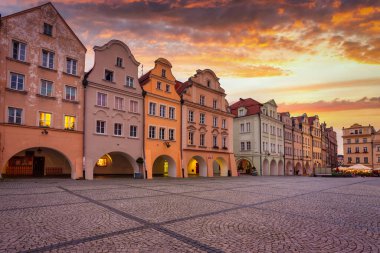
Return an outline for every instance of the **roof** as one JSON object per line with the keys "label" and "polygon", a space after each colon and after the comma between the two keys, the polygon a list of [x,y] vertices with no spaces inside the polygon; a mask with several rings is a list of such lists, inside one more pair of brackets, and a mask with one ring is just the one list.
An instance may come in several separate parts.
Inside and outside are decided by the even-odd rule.
{"label": "roof", "polygon": [[103,51],[107,49],[113,45],[118,45],[122,47],[128,54],[129,57],[136,66],[138,66],[141,64],[135,58],[130,49],[125,43],[119,40],[114,39],[112,40],[111,40],[105,44],[101,46],[95,46],[93,47],[94,51]]}
{"label": "roof", "polygon": [[311,125],[313,125],[313,123],[317,118],[317,116],[311,116],[313,117],[308,117],[308,123]]}
{"label": "roof", "polygon": [[57,14],[62,20],[65,25],[74,36],[83,48],[87,51],[87,49],[82,42],[78,37],[67,23],[65,19],[63,18],[59,12],[51,2],[47,2],[47,3],[34,7],[18,12],[2,17],[1,16],[1,20],[24,14],[28,12],[30,12],[40,8],[44,6],[49,5],[55,10]]}
{"label": "roof", "polygon": [[142,85],[146,84],[149,79],[150,75],[150,74],[152,70],[149,71],[140,77],[138,81],[139,81],[140,85]]}
{"label": "roof", "polygon": [[238,109],[244,107],[242,108],[246,108],[247,111],[246,116],[258,114],[261,112],[261,106],[263,106],[264,105],[255,100],[251,98],[244,99],[240,98],[238,102],[236,102],[230,106],[231,112],[233,114],[236,116],[238,116]]}
{"label": "roof", "polygon": [[178,94],[181,95],[187,88],[191,86],[190,82],[188,81],[184,82],[186,83],[179,82],[181,81],[176,80],[175,88]]}

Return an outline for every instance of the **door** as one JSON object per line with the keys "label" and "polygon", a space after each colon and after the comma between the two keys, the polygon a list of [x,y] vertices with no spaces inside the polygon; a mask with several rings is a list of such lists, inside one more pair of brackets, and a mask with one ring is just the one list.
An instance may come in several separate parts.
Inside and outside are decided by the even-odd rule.
{"label": "door", "polygon": [[44,176],[44,168],[45,158],[43,157],[34,157],[33,162],[33,176],[41,177]]}

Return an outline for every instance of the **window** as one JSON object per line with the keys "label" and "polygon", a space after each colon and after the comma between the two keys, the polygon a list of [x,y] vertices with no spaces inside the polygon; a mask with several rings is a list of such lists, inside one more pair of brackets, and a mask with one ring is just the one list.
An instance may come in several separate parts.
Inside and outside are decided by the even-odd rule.
{"label": "window", "polygon": [[13,47],[12,54],[12,58],[16,60],[23,61],[27,60],[26,59],[26,44],[21,42],[16,41],[12,41]]}
{"label": "window", "polygon": [[201,95],[200,96],[200,105],[205,105],[205,96]]}
{"label": "window", "polygon": [[43,32],[45,35],[52,36],[52,31],[53,33],[52,29],[53,31],[53,26],[49,24],[45,23],[44,22]]}
{"label": "window", "polygon": [[355,141],[355,143],[359,143],[359,138],[356,138]]}
{"label": "window", "polygon": [[97,95],[97,105],[99,106],[106,107],[107,105],[107,94],[102,93],[98,92]]}
{"label": "window", "polygon": [[213,102],[213,108],[216,109],[217,109],[217,100],[214,99]]}
{"label": "window", "polygon": [[129,136],[135,138],[137,138],[137,126],[133,125],[130,125],[130,131]]}
{"label": "window", "polygon": [[175,108],[173,107],[169,107],[169,119],[175,119]]}
{"label": "window", "polygon": [[18,108],[10,107],[8,107],[8,123],[15,124],[21,124],[22,120],[22,109]]}
{"label": "window", "polygon": [[377,152],[380,152],[380,146],[377,146]]}
{"label": "window", "polygon": [[54,56],[55,56],[54,52],[49,51],[45,50],[42,50],[42,66],[46,68],[54,69]]}
{"label": "window", "polygon": [[114,126],[114,135],[117,136],[122,136],[122,124],[120,123],[115,123]]}
{"label": "window", "polygon": [[247,122],[246,125],[246,131],[249,132],[251,131],[250,126],[250,122]]}
{"label": "window", "polygon": [[226,119],[222,119],[222,128],[225,129],[226,129]]}
{"label": "window", "polygon": [[114,105],[116,110],[123,110],[124,108],[123,109],[124,105],[123,107],[124,103],[124,99],[121,97],[119,97],[115,96],[115,105]]}
{"label": "window", "polygon": [[174,139],[175,135],[175,130],[173,129],[169,129],[169,140],[174,140],[175,138]]}
{"label": "window", "polygon": [[350,157],[348,157],[348,163],[352,163],[352,158]]}
{"label": "window", "polygon": [[73,130],[75,129],[75,125],[76,119],[74,116],[65,116],[64,119],[64,129],[67,130]]}
{"label": "window", "polygon": [[121,67],[123,67],[123,59],[121,57],[117,57],[116,60],[116,66]]}
{"label": "window", "polygon": [[360,163],[360,157],[356,157],[356,163]]}
{"label": "window", "polygon": [[200,113],[200,124],[205,124],[205,114],[204,113]]}
{"label": "window", "polygon": [[243,133],[245,132],[245,126],[242,122],[240,125],[240,132]]}
{"label": "window", "polygon": [[138,113],[138,101],[130,100],[130,106],[129,111],[134,113]]}
{"label": "window", "polygon": [[105,126],[106,122],[105,121],[97,120],[96,123],[96,133],[101,134],[105,134]]}
{"label": "window", "polygon": [[42,127],[49,127],[51,126],[51,122],[52,114],[50,113],[40,112],[39,117],[39,126]]}
{"label": "window", "polygon": [[134,79],[132,77],[128,76],[126,78],[126,86],[130,88],[133,88],[134,86]]}
{"label": "window", "polygon": [[69,58],[67,58],[67,73],[69,74],[76,75],[77,73],[77,61],[73,59]]}
{"label": "window", "polygon": [[378,158],[378,163],[380,163],[380,155]]}
{"label": "window", "polygon": [[155,115],[156,113],[156,103],[150,102],[149,105],[149,115]]}
{"label": "window", "polygon": [[251,143],[249,140],[246,144],[247,148],[247,150],[251,150]]}
{"label": "window", "polygon": [[204,147],[205,145],[205,135],[206,134],[202,133],[200,135],[200,146]]}
{"label": "window", "polygon": [[194,112],[192,111],[188,111],[188,122],[194,122]]}
{"label": "window", "polygon": [[65,86],[65,99],[68,100],[75,101],[76,99],[77,88],[75,87],[69,86]]}
{"label": "window", "polygon": [[367,143],[367,138],[363,138],[363,143]]}
{"label": "window", "polygon": [[211,85],[211,81],[209,80],[207,80],[207,87],[211,88],[210,87]]}
{"label": "window", "polygon": [[241,142],[241,151],[244,151],[245,149],[245,142]]}
{"label": "window", "polygon": [[355,147],[355,153],[359,153],[360,152],[359,147]]}
{"label": "window", "polygon": [[217,117],[213,117],[213,127],[218,127],[218,118]]}
{"label": "window", "polygon": [[51,97],[53,93],[53,83],[49,81],[45,80],[41,80],[41,84],[40,95],[44,96],[48,96]]}
{"label": "window", "polygon": [[114,78],[114,72],[109,70],[105,70],[105,74],[104,78],[106,81],[113,82]]}
{"label": "window", "polygon": [[156,89],[161,90],[161,82],[157,82],[156,87]]}
{"label": "window", "polygon": [[166,92],[168,92],[169,94],[170,90],[170,85],[168,84],[166,84]]}
{"label": "window", "polygon": [[238,116],[244,116],[245,112],[243,108],[242,108],[238,110]]}
{"label": "window", "polygon": [[222,137],[222,148],[227,148],[226,142],[227,143],[226,137]]}
{"label": "window", "polygon": [[164,69],[162,69],[161,77],[162,75],[162,77],[166,77],[166,70]]}
{"label": "window", "polygon": [[160,117],[166,117],[166,106],[164,105],[160,105]]}
{"label": "window", "polygon": [[368,151],[367,147],[363,147],[363,151],[364,153],[368,153]]}
{"label": "window", "polygon": [[364,157],[364,163],[367,164],[368,164],[368,157]]}
{"label": "window", "polygon": [[165,128],[161,128],[163,127],[159,128],[159,137],[161,140],[165,140]]}
{"label": "window", "polygon": [[10,75],[10,88],[12,89],[21,91],[25,89],[24,88],[25,76],[20,74],[12,73]]}
{"label": "window", "polygon": [[149,138],[154,139],[156,138],[156,127],[154,126],[149,126]]}
{"label": "window", "polygon": [[213,147],[218,147],[217,144],[218,144],[217,141],[217,137],[215,134],[213,137]]}
{"label": "window", "polygon": [[189,132],[188,135],[188,145],[194,145],[194,132]]}

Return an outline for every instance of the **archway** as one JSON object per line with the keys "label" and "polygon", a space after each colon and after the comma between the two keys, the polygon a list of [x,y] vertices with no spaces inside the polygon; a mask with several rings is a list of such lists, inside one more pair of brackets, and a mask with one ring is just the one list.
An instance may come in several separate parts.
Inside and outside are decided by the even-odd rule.
{"label": "archway", "polygon": [[302,166],[300,162],[297,162],[296,167],[295,175],[296,174],[297,175],[301,175],[302,171]]}
{"label": "archway", "polygon": [[286,167],[286,175],[291,176],[289,175],[293,175],[293,169],[292,162],[288,161]]}
{"label": "archway", "polygon": [[157,157],[153,164],[152,173],[154,178],[155,177],[167,177],[165,176],[172,177],[176,177],[177,175],[176,170],[177,172],[176,164],[174,160],[170,156],[164,155],[160,155],[162,156]]}
{"label": "archway", "polygon": [[222,158],[218,157],[213,162],[213,175],[216,176],[228,176],[228,169],[226,161]]}
{"label": "archway", "polygon": [[284,174],[284,164],[282,160],[280,160],[278,164],[278,175],[283,176]]}
{"label": "archway", "polygon": [[251,162],[247,159],[243,158],[238,161],[238,168],[237,168],[239,173],[242,174],[251,174],[252,172],[252,167],[253,169]]}
{"label": "archway", "polygon": [[2,174],[6,176],[30,176],[34,177],[55,176],[70,176],[72,171],[72,165],[71,163],[64,154],[54,149],[43,147],[34,147],[32,148],[26,149],[17,153],[10,158],[3,169]]}
{"label": "archway", "polygon": [[125,153],[121,152],[112,152],[105,154],[98,159],[94,166],[94,176],[122,176],[131,177],[135,174],[133,173],[138,171],[138,165],[131,156]]}
{"label": "archway", "polygon": [[263,176],[268,176],[270,175],[269,166],[269,161],[266,159],[264,159],[263,164]]}
{"label": "archway", "polygon": [[304,173],[302,174],[306,175],[304,174],[310,175],[311,173],[311,168],[309,164],[309,162],[306,162],[305,168],[304,169]]}
{"label": "archway", "polygon": [[277,164],[276,166],[276,161],[274,160],[272,160],[270,164],[270,175],[273,176],[278,175],[277,172],[278,174]]}
{"label": "archway", "polygon": [[188,164],[187,169],[188,176],[196,176],[207,177],[207,165],[203,158],[199,156],[195,156],[191,158]]}

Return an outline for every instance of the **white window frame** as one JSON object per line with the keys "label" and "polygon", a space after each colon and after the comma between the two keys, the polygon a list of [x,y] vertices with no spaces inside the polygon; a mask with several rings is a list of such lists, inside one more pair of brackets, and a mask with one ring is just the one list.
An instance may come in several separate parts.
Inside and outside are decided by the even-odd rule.
{"label": "white window frame", "polygon": [[161,104],[160,105],[160,111],[159,116],[163,118],[166,118],[166,107],[168,106]]}
{"label": "white window frame", "polygon": [[[19,41],[17,40],[12,40],[12,58],[16,60],[25,62],[26,60],[26,50],[27,44]],[[17,49],[15,49],[15,45],[17,42],[18,46]],[[14,50],[17,50],[16,55]]]}
{"label": "white window frame", "polygon": [[[107,107],[108,103],[108,94],[106,93],[100,92],[95,93],[97,94],[96,99],[96,105],[102,107]],[[100,99],[100,105],[99,102],[99,97]]]}
{"label": "white window frame", "polygon": [[159,139],[162,140],[167,140],[165,139],[166,135],[166,128],[162,127],[159,127]]}
{"label": "white window frame", "polygon": [[[118,122],[115,122],[114,124],[113,135],[116,136],[123,136],[123,124]],[[120,128],[116,128],[118,127],[120,126]]]}
{"label": "white window frame", "polygon": [[149,126],[148,129],[148,138],[151,139],[156,139],[157,135],[156,134],[156,126]]}
{"label": "white window frame", "polygon": [[149,110],[148,114],[154,116],[156,115],[156,105],[158,105],[154,102],[149,102]]}
{"label": "white window frame", "polygon": [[[66,85],[65,86],[65,98],[66,100],[75,101],[77,100],[77,88],[72,86]],[[74,95],[73,97],[72,91],[74,91]]]}
{"label": "white window frame", "polygon": [[[54,89],[53,82],[48,80],[42,79],[41,78],[40,87],[40,94],[41,96],[52,97],[54,92]],[[50,92],[50,94],[49,95],[48,89],[49,85],[51,87]]]}
{"label": "white window frame", "polygon": [[[54,69],[54,64],[55,52],[44,49],[42,49],[42,66],[46,68],[53,69]],[[45,57],[46,54],[46,59]]]}
{"label": "white window frame", "polygon": [[176,117],[175,111],[175,107],[173,107],[169,106],[169,119],[175,119]]}
{"label": "white window frame", "polygon": [[133,113],[139,113],[139,102],[136,100],[132,100],[131,98],[130,102],[129,111]]}
{"label": "white window frame", "polygon": [[[14,106],[9,106],[7,110],[8,117],[7,118],[7,123],[11,124],[15,124],[20,125],[23,123],[23,110],[22,108],[12,107]],[[13,111],[13,115],[11,116],[10,113],[11,108]],[[20,116],[18,118],[17,114],[18,110],[20,112]],[[10,118],[12,117],[13,119],[13,121],[10,121]],[[19,123],[18,124],[17,119],[19,119]]]}
{"label": "white window frame", "polygon": [[130,125],[129,130],[129,137],[134,138],[138,138],[138,126],[136,125]]}
{"label": "white window frame", "polygon": [[[107,129],[107,124],[105,120],[96,120],[95,125],[95,133],[98,134],[102,135],[106,135]],[[103,132],[99,131],[98,130],[98,121],[101,124],[101,123],[105,123],[104,124],[102,127],[100,124],[99,128],[99,130],[103,129]]]}
{"label": "white window frame", "polygon": [[126,87],[133,88],[134,88],[134,78],[130,76],[126,76]]}
{"label": "white window frame", "polygon": [[122,111],[124,110],[124,98],[119,96],[115,96],[114,99],[114,109]]}
{"label": "white window frame", "polygon": [[[13,90],[24,91],[25,89],[25,75],[13,72],[10,72],[9,84],[9,88]],[[15,75],[16,78],[15,83],[15,87],[12,87],[13,80],[12,80]],[[21,88],[19,87],[20,83],[19,84],[20,78],[22,81],[22,86]]]}
{"label": "white window frame", "polygon": [[77,60],[69,57],[67,57],[66,60],[66,69],[67,73],[73,75],[77,75],[77,69],[78,63],[77,65]]}

